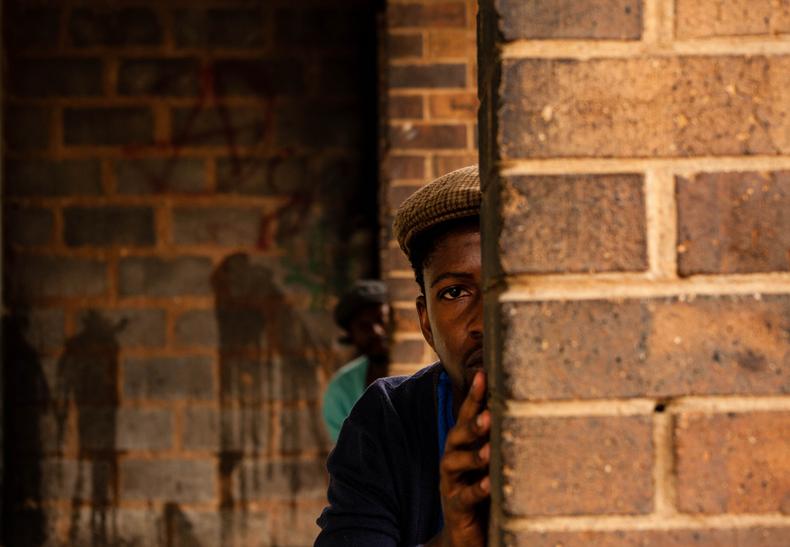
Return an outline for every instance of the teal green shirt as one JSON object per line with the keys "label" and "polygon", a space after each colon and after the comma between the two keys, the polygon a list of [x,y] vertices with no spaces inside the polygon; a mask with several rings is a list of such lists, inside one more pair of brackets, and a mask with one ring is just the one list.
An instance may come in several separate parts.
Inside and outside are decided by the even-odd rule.
{"label": "teal green shirt", "polygon": [[331,379],[324,395],[323,404],[323,417],[332,442],[336,442],[338,436],[343,423],[353,407],[365,390],[369,360],[365,355],[351,361],[338,370]]}

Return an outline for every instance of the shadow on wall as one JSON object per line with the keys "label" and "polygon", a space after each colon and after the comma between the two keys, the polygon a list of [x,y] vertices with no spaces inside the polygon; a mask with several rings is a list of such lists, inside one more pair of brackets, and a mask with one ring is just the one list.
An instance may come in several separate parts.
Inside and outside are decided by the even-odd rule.
{"label": "shadow on wall", "polygon": [[[220,484],[221,534],[222,544],[227,544],[247,527],[248,504],[251,499],[279,500],[290,504],[292,511],[296,511],[295,501],[307,493],[324,490],[323,463],[328,447],[318,404],[320,396],[318,374],[331,354],[331,347],[318,336],[279,287],[270,268],[253,262],[248,255],[239,253],[226,257],[212,275],[219,335],[220,383],[220,415],[218,469]],[[300,451],[313,449],[312,460],[297,460]]]}

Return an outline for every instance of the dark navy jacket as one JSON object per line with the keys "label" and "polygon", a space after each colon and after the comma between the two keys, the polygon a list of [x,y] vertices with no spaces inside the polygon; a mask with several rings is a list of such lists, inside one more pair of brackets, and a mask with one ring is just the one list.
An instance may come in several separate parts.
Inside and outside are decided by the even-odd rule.
{"label": "dark navy jacket", "polygon": [[343,425],[336,446],[329,456],[327,466],[330,476],[328,495],[329,504],[317,521],[322,530],[315,543],[315,547],[356,546],[394,547],[399,546],[412,547],[425,543],[438,533],[441,525],[441,511],[439,488],[436,389],[441,365],[436,363],[409,377],[382,378],[370,386],[356,404]]}

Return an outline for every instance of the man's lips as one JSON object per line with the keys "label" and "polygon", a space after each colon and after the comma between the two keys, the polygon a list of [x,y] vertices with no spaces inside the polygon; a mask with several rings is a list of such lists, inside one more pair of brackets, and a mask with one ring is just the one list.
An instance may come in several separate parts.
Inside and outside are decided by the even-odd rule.
{"label": "man's lips", "polygon": [[483,364],[483,351],[482,347],[474,349],[470,354],[468,354],[465,360],[465,366],[468,368],[482,368]]}

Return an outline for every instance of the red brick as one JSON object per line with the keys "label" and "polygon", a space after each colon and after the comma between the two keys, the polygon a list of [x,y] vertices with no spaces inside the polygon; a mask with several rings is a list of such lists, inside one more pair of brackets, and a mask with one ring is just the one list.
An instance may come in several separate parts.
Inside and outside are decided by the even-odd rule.
{"label": "red brick", "polygon": [[384,260],[383,269],[386,271],[391,272],[395,270],[410,271],[412,270],[409,260],[403,252],[397,247],[388,247],[386,251],[384,251]]}
{"label": "red brick", "polygon": [[254,248],[260,240],[262,216],[260,210],[222,207],[202,208],[178,208],[173,211],[173,240],[176,245],[213,245],[231,247],[245,246]]}
{"label": "red brick", "polygon": [[541,302],[507,304],[502,311],[504,338],[502,343],[506,393],[514,398],[535,400],[604,398],[644,396],[662,397],[688,395],[778,395],[790,391],[790,381],[786,369],[790,351],[786,332],[790,325],[790,299],[786,296],[763,296],[760,301],[750,297],[698,297],[690,301],[671,299],[652,300]]}
{"label": "red brick", "polygon": [[236,7],[232,8],[194,9],[178,9],[173,12],[175,42],[178,47],[198,47],[202,48],[225,47],[244,48],[261,46],[265,44],[266,38],[266,29],[262,10],[255,8]]}
{"label": "red brick", "polygon": [[125,107],[115,108],[66,108],[63,113],[64,133],[64,143],[69,146],[91,145],[100,146],[134,145],[151,144],[153,140],[153,116],[151,110],[147,108]]}
{"label": "red brick", "polygon": [[93,160],[62,160],[37,159],[33,160],[5,160],[5,173],[4,190],[7,195],[18,197],[49,196],[53,197],[66,196],[97,195],[101,194],[101,174],[99,161]]}
{"label": "red brick", "polygon": [[52,242],[54,234],[54,218],[52,212],[46,209],[31,207],[22,207],[15,205],[5,205],[3,219],[4,233],[7,243],[25,246],[45,245]]}
{"label": "red brick", "polygon": [[642,36],[642,0],[501,0],[498,7],[501,18],[501,29],[505,40],[528,39],[596,39],[637,40]]}
{"label": "red brick", "polygon": [[428,35],[428,51],[427,56],[433,59],[442,58],[465,58],[469,63],[476,52],[476,38],[475,33],[468,30],[441,30],[439,31],[431,31]]}
{"label": "red brick", "polygon": [[395,342],[391,346],[391,355],[390,357],[392,362],[414,364],[425,365],[429,365],[426,349],[429,346],[422,340],[400,340]]}
{"label": "red brick", "polygon": [[413,278],[408,279],[402,278],[391,278],[386,280],[389,291],[390,298],[392,301],[396,301],[410,303],[414,303],[416,298],[419,294],[420,290],[416,282]]}
{"label": "red brick", "polygon": [[209,357],[155,357],[153,358],[130,358],[125,361],[123,367],[123,391],[125,399],[161,400],[199,399],[208,400],[214,398],[213,362]]}
{"label": "red brick", "polygon": [[422,118],[423,114],[422,97],[417,95],[410,95],[408,96],[399,95],[395,96],[390,96],[387,101],[388,115],[389,119],[408,118]]}
{"label": "red brick", "polygon": [[120,494],[124,499],[141,501],[156,500],[164,500],[180,502],[207,502],[215,499],[216,462],[212,460],[157,460],[128,458],[120,463]]}
{"label": "red brick", "polygon": [[388,82],[391,88],[449,88],[466,87],[466,64],[429,64],[427,65],[391,65],[389,71],[389,78]]}
{"label": "red brick", "polygon": [[678,0],[675,7],[676,34],[681,39],[692,38],[723,37],[734,36],[759,36],[772,37],[776,34],[790,32],[790,5],[785,1],[778,2],[770,0],[731,0],[722,4],[714,0]]}
{"label": "red brick", "polygon": [[195,193],[206,191],[206,165],[204,159],[185,157],[173,157],[165,159],[153,158],[145,158],[114,161],[114,168],[117,192],[121,194],[137,195],[169,193]]}
{"label": "red brick", "polygon": [[272,114],[259,108],[252,109],[244,108],[177,108],[172,111],[172,143],[177,146],[224,146],[233,150],[236,145],[253,145],[261,142],[272,124]]}
{"label": "red brick", "polygon": [[453,93],[449,94],[432,95],[429,99],[429,106],[432,119],[476,120],[479,103],[475,93]]}
{"label": "red brick", "polygon": [[151,9],[140,7],[132,7],[117,9],[84,7],[80,7],[71,11],[68,23],[68,31],[71,42],[77,47],[99,46],[152,45],[161,43],[162,37],[162,30],[155,12]]}
{"label": "red brick", "polygon": [[[423,180],[425,177],[425,158],[422,156],[410,156],[390,155],[386,160],[387,171],[390,179],[410,179]],[[393,205],[392,200],[389,205]],[[401,199],[398,204],[403,201]],[[415,187],[412,191],[416,190]]]}
{"label": "red brick", "polygon": [[676,183],[678,218],[678,271],[681,276],[699,274],[748,273],[790,270],[790,171],[775,172],[701,173],[690,178],[678,177]]}
{"label": "red brick", "polygon": [[11,60],[7,81],[10,95],[18,97],[33,97],[37,98],[54,97],[98,96],[102,94],[102,62],[98,59],[51,58],[47,59],[16,58]]}
{"label": "red brick", "polygon": [[118,93],[122,95],[137,96],[196,96],[199,90],[200,68],[198,61],[192,58],[169,59],[143,58],[141,59],[126,59],[121,62],[118,75]]}
{"label": "red brick", "polygon": [[457,169],[472,165],[478,165],[478,158],[477,154],[466,154],[462,155],[442,155],[434,157],[432,177],[439,177]]}
{"label": "red brick", "polygon": [[417,311],[416,310],[416,306],[409,308],[394,308],[394,314],[395,322],[397,326],[398,332],[410,332],[421,333]]}
{"label": "red brick", "polygon": [[630,271],[643,271],[647,268],[645,207],[642,176],[634,174],[619,175],[513,176],[506,179],[501,194],[502,229],[499,239],[501,266],[508,273],[544,273]]}
{"label": "red brick", "polygon": [[102,247],[115,246],[154,246],[156,239],[154,221],[154,210],[150,207],[102,206],[104,207],[68,207],[64,209],[64,238],[66,245],[71,247],[94,246]]}
{"label": "red brick", "polygon": [[459,149],[466,148],[467,142],[466,127],[463,125],[411,124],[390,125],[390,143],[393,148],[414,149]]}
{"label": "red brick", "polygon": [[520,516],[599,514],[647,514],[653,510],[652,443],[652,419],[648,417],[573,417],[569,418],[505,418],[502,424],[502,457],[504,488],[503,508],[508,514]]}
{"label": "red brick", "polygon": [[104,262],[96,260],[51,256],[22,256],[15,257],[7,265],[10,277],[8,285],[10,298],[30,299],[52,297],[87,297],[104,295],[107,289],[107,268]]}
{"label": "red brick", "polygon": [[391,186],[388,188],[387,203],[389,209],[394,212],[408,197],[421,187],[416,185],[402,186]]}
{"label": "red brick", "polygon": [[[588,157],[664,157],[710,155],[788,154],[790,147],[790,56],[704,57],[682,56],[677,58],[595,59],[589,61],[537,59],[505,61],[502,66],[502,107],[498,108],[499,124],[498,141],[502,158]],[[765,120],[753,112],[772,112]]]}
{"label": "red brick", "polygon": [[387,40],[388,55],[390,59],[395,59],[407,57],[421,57],[423,52],[423,42],[421,33],[414,33],[412,34],[389,34]]}
{"label": "red brick", "polygon": [[678,507],[681,512],[710,514],[729,513],[778,513],[787,514],[790,508],[790,462],[787,457],[790,452],[790,412],[752,412],[714,415],[700,414],[684,414],[677,417],[675,426],[677,490]]}
{"label": "red brick", "polygon": [[387,7],[388,24],[391,28],[406,27],[466,27],[466,2],[462,0],[453,2],[429,3],[390,3]]}
{"label": "red brick", "polygon": [[626,531],[599,532],[591,531],[569,532],[533,532],[511,533],[506,535],[505,544],[510,547],[587,547],[593,545],[597,547],[646,547],[651,546],[674,547],[784,547],[790,539],[790,528],[768,528],[756,527],[752,528],[698,529]]}
{"label": "red brick", "polygon": [[124,257],[119,264],[119,295],[128,296],[169,297],[183,295],[205,295],[210,294],[209,280],[212,269],[211,259],[200,257],[184,256],[171,259],[156,257]]}

